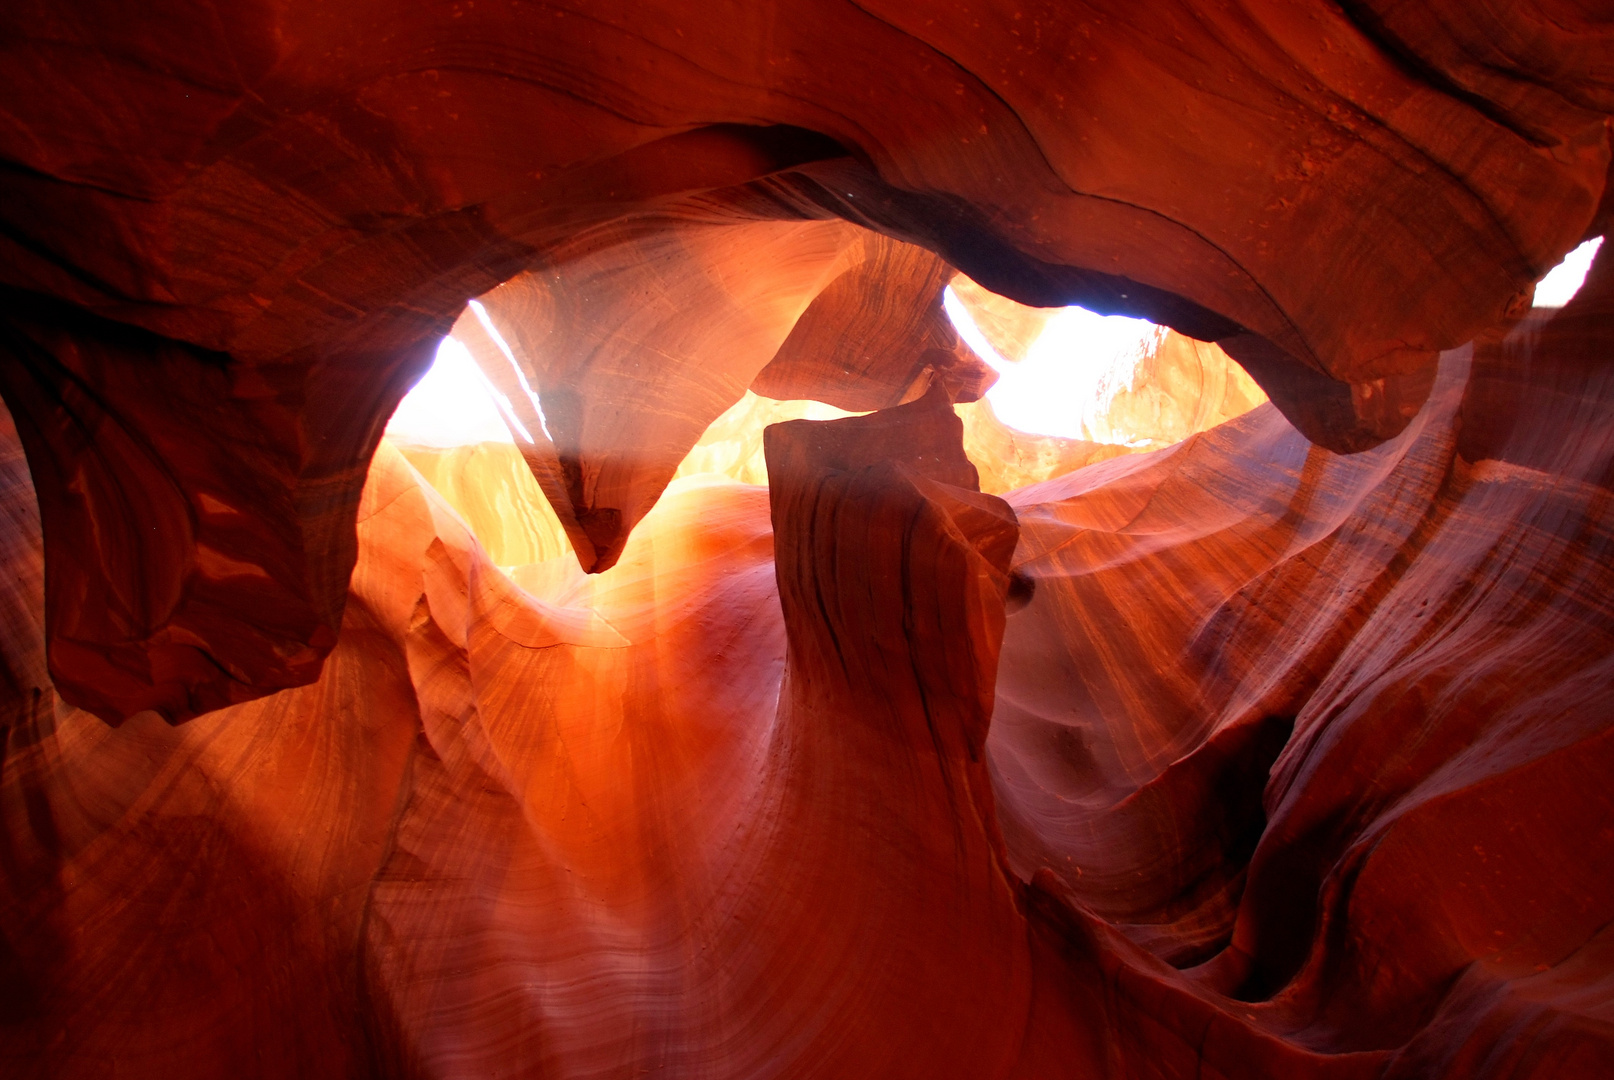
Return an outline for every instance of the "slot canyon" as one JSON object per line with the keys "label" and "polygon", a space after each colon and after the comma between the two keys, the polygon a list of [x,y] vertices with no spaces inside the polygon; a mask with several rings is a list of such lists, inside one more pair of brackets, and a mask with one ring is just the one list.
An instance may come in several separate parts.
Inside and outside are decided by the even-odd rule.
{"label": "slot canyon", "polygon": [[[1614,252],[1614,11],[1605,0],[245,0],[11,0],[0,23],[0,1076],[23,1078],[480,1078],[730,1080],[1378,1080],[1614,1077]],[[1094,362],[1083,347],[1133,334]]]}

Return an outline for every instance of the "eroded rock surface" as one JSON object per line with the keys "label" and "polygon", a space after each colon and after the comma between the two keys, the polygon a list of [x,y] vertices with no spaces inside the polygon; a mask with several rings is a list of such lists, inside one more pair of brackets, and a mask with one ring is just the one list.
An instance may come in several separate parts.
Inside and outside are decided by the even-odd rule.
{"label": "eroded rock surface", "polygon": [[[11,708],[3,772],[5,972],[0,1057],[13,1075],[480,1075],[493,1068],[558,1076],[1024,1076],[1596,1076],[1614,1062],[1610,797],[1610,385],[1601,370],[1614,315],[1606,260],[1582,298],[1486,347],[1447,354],[1428,409],[1391,443],[1347,458],[1312,447],[1269,405],[1172,449],[1109,461],[999,500],[980,494],[943,393],[859,419],[781,423],[768,432],[771,490],[692,478],[675,482],[607,574],[584,575],[551,518],[546,562],[500,571],[457,515],[389,443],[377,454],[359,516],[360,556],[338,645],[318,683],[170,727],[148,712],[114,730],[38,685],[44,707]],[[544,503],[513,455],[454,495],[471,517]],[[38,584],[8,599],[5,652],[14,673],[40,654]],[[23,512],[13,561],[39,566]]]}
{"label": "eroded rock surface", "polygon": [[[1593,224],[1607,185],[1610,27],[1595,11],[1526,3],[1447,16],[1448,5],[1260,4],[1210,10],[1178,0],[1007,8],[980,0],[941,13],[899,4],[834,8],[799,1],[695,20],[678,0],[605,4],[308,8],[265,2],[206,17],[171,7],[12,5],[2,82],[4,393],[30,456],[47,536],[47,639],[57,687],[111,722],[150,707],[175,720],[313,679],[339,628],[360,487],[385,419],[463,304],[602,228],[625,236],[658,222],[849,221],[928,249],[988,287],[1023,302],[1140,314],[1206,342],[1226,339],[1303,433],[1334,450],[1360,450],[1399,431],[1427,388],[1434,358],[1524,304],[1531,283]],[[589,503],[600,467],[557,482],[586,496],[575,528],[604,567],[640,501]]]}
{"label": "eroded rock surface", "polygon": [[[1585,291],[1558,316],[1534,315],[1500,343],[1446,355],[1428,407],[1398,438],[1366,454],[1340,458],[1308,446],[1267,407],[1167,452],[1110,462],[1014,495],[1023,538],[1014,569],[1033,584],[1031,602],[1008,623],[990,753],[1015,869],[1079,906],[1081,947],[1114,989],[1108,1005],[1127,1053],[1186,1068],[1200,1058],[1229,1075],[1594,1075],[1614,1062],[1605,924],[1614,911],[1614,802],[1599,781],[1610,736],[1609,410],[1614,404],[1603,371],[1614,313],[1614,281],[1606,258]],[[1210,1016],[1214,1040],[1159,1045],[1161,1014]]]}
{"label": "eroded rock surface", "polygon": [[941,288],[953,271],[931,252],[838,222],[697,223],[675,220],[644,223],[629,233],[588,234],[548,256],[547,262],[482,296],[456,322],[454,331],[501,396],[513,436],[565,526],[583,569],[597,573],[613,566],[632,531],[707,429],[750,388],[775,399],[813,398],[852,412],[898,404],[937,382],[957,401],[975,401],[994,376],[988,367],[960,344],[940,305]]}
{"label": "eroded rock surface", "polygon": [[[1340,3],[750,6],[639,3],[170,7],[12,4],[0,88],[0,388],[16,425],[0,432],[0,1073],[29,1077],[952,1077],[1549,1078],[1614,1074],[1614,549],[1614,258],[1605,247],[1582,294],[1557,313],[1527,313],[1530,282],[1582,236],[1609,228],[1610,23],[1576,4]],[[1106,461],[1002,498],[982,493],[951,403],[982,388],[926,299],[953,268],[1020,303],[1140,315],[1227,350],[1273,402],[1168,449]],[[386,417],[468,301],[544,273],[532,320],[565,347],[516,342],[557,407],[555,426],[504,380],[525,455],[405,455],[380,439]],[[883,406],[866,417],[778,424],[765,435],[771,489],[673,475],[687,447],[775,361],[795,394]]]}

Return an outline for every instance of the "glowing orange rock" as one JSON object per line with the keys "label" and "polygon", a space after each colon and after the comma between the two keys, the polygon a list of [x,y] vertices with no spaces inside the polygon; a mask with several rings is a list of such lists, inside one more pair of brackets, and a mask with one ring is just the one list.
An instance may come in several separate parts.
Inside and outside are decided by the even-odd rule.
{"label": "glowing orange rock", "polygon": [[[1600,220],[1609,167],[1608,28],[1584,15],[1521,5],[1473,16],[1434,2],[1386,13],[1373,5],[1257,4],[1234,14],[1163,0],[1116,11],[1054,5],[1009,18],[976,3],[942,15],[901,3],[824,13],[817,4],[787,3],[765,20],[692,22],[680,0],[638,0],[587,10],[422,4],[403,14],[363,6],[335,13],[257,4],[215,19],[141,18],[108,8],[88,18],[25,0],[0,90],[11,106],[5,135],[1,386],[29,452],[46,527],[50,659],[59,689],[112,722],[151,706],[176,720],[312,680],[334,640],[355,551],[352,517],[383,422],[462,305],[590,235],[648,235],[666,226],[848,221],[918,246],[1017,301],[1136,314],[1228,347],[1310,439],[1355,451],[1395,433],[1423,398],[1437,350],[1457,346],[1523,303],[1531,283]],[[573,529],[604,567],[642,504],[612,495]],[[559,478],[562,487],[618,486],[602,473]]]}
{"label": "glowing orange rock", "polygon": [[[1601,1006],[1614,975],[1608,947],[1609,691],[1609,381],[1596,364],[1614,320],[1606,260],[1577,302],[1479,351],[1448,355],[1427,411],[1383,448],[1343,458],[1312,447],[1268,406],[1172,449],[1099,464],[1003,500],[980,495],[942,392],[866,417],[769,429],[771,490],[690,478],[674,483],[608,573],[587,576],[568,553],[506,574],[390,444],[379,451],[359,514],[360,555],[340,640],[318,683],[170,727],[148,712],[115,729],[42,693],[8,700],[0,811],[7,871],[1,896],[0,1062],[12,1073],[61,1076],[477,1074],[495,1066],[571,1077],[657,1068],[688,1075],[1094,1075],[1403,1076],[1598,1075],[1614,1054]],[[465,454],[454,497],[473,519],[543,508],[514,455]],[[41,639],[21,476],[2,491],[24,569],[2,624],[8,670],[24,672]]]}
{"label": "glowing orange rock", "polygon": [[[1614,701],[1613,255],[1559,314],[1522,316],[1531,281],[1579,239],[1609,227],[1610,26],[1572,4],[1354,3],[936,5],[779,3],[717,19],[667,0],[587,5],[218,5],[201,19],[170,9],[13,3],[0,79],[0,385],[28,459],[0,452],[0,653],[0,1072],[25,1076],[598,1076],[1539,1078],[1614,1074]],[[1102,463],[1000,500],[979,493],[941,390],[868,418],[772,429],[774,490],[669,477],[691,432],[750,384],[720,355],[714,373],[628,373],[652,465],[626,480],[632,422],[606,418],[598,476],[555,455],[580,555],[503,571],[381,433],[386,416],[465,304],[566,250],[581,268],[613,238],[635,254],[709,227],[717,277],[750,265],[738,237],[848,230],[847,222],[916,245],[1016,301],[1141,315],[1226,348],[1273,401],[1170,449]],[[790,308],[843,273],[829,256],[717,287],[728,298],[789,278]],[[532,496],[503,473],[455,494],[486,517]],[[597,294],[633,316],[627,272]]]}

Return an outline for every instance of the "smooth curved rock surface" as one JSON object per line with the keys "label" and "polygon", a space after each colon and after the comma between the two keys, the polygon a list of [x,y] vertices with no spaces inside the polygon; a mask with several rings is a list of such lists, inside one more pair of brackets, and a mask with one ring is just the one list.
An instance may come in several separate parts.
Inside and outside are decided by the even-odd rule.
{"label": "smooth curved rock surface", "polygon": [[[30,455],[47,534],[49,652],[59,690],[112,722],[149,707],[175,720],[313,679],[340,623],[359,489],[385,419],[461,306],[597,228],[626,229],[666,213],[705,222],[842,218],[929,249],[988,287],[1023,302],[1142,314],[1205,342],[1254,334],[1276,374],[1256,376],[1311,439],[1355,451],[1399,430],[1438,349],[1455,347],[1523,303],[1531,283],[1593,225],[1607,188],[1610,25],[1595,12],[1544,2],[1452,14],[1451,6],[1112,4],[1005,6],[980,0],[947,10],[784,3],[692,20],[676,0],[603,5],[359,5],[331,11],[264,1],[215,17],[183,9],[23,3],[6,12],[10,59],[0,77],[5,394]],[[1385,408],[1364,405],[1378,380],[1399,381]],[[260,627],[229,613],[268,612]]]}
{"label": "smooth curved rock surface", "polygon": [[[769,429],[771,490],[689,478],[675,482],[610,572],[589,576],[564,552],[535,576],[496,568],[458,516],[389,443],[377,455],[360,513],[360,555],[339,643],[318,683],[169,728],[148,712],[115,729],[43,692],[44,710],[12,707],[0,786],[5,861],[0,1056],[13,1075],[480,1075],[493,1068],[557,1076],[933,1076],[1548,1077],[1600,1074],[1613,1062],[1609,765],[1610,501],[1609,260],[1577,301],[1484,348],[1447,354],[1428,409],[1390,444],[1346,458],[1312,447],[1268,405],[1172,449],[1105,462],[999,500],[979,494],[943,393],[863,418]],[[6,655],[14,673],[39,651],[37,586],[8,596]],[[460,482],[461,505],[544,505],[493,475],[486,489]],[[37,541],[11,555],[37,568]]]}
{"label": "smooth curved rock surface", "polygon": [[[795,546],[776,592],[768,490],[724,484],[675,487],[611,573],[587,577],[567,558],[582,595],[548,600],[519,590],[390,444],[382,445],[360,515],[361,560],[342,640],[321,683],[170,729],[149,714],[113,731],[77,709],[13,737],[4,791],[31,794],[31,812],[7,817],[10,856],[52,889],[8,877],[5,1061],[58,1075],[193,1073],[455,1075],[498,1069],[583,1077],[653,1067],[691,1075],[930,1075],[954,1066],[993,1071],[1014,1054],[1030,978],[1025,930],[992,816],[982,752],[1016,525],[1004,502],[947,482],[973,480],[944,397],[873,418],[874,434],[840,427],[828,457],[813,437],[778,428],[774,518]],[[169,957],[112,982],[91,956]],[[874,615],[879,643],[842,668],[832,641],[861,642]],[[966,994],[932,975],[937,956],[976,977]],[[892,486],[891,439],[917,448]],[[60,934],[79,940],[78,963],[59,963]],[[833,594],[842,597],[815,627],[803,623]],[[228,968],[259,973],[216,992]]]}
{"label": "smooth curved rock surface", "polygon": [[943,386],[953,402],[976,402],[997,377],[990,367],[963,345],[947,317],[941,301],[942,290],[954,275],[952,268],[929,251],[869,233],[862,240],[859,260],[815,297],[771,361],[750,384],[753,392],[777,399],[815,399],[847,411],[862,412],[894,406],[918,396],[933,382]]}
{"label": "smooth curved rock surface", "polygon": [[583,569],[597,573],[613,566],[632,531],[707,429],[750,388],[777,399],[815,398],[851,412],[899,404],[937,380],[955,400],[976,400],[995,376],[959,342],[940,305],[940,290],[953,271],[931,252],[833,221],[700,223],[673,219],[640,223],[633,231],[590,233],[548,255],[544,264],[481,296],[456,322],[454,331],[500,395],[512,434],[565,526]]}
{"label": "smooth curved rock surface", "polygon": [[[1602,258],[1582,294],[1558,315],[1534,314],[1499,344],[1447,354],[1429,406],[1400,437],[1360,456],[1336,457],[1307,446],[1267,408],[1160,454],[1114,461],[1015,494],[1023,536],[1014,571],[1032,584],[1031,601],[1009,621],[989,752],[1013,865],[1080,913],[1067,931],[1113,989],[1108,1006],[1126,1054],[1246,1075],[1530,1076],[1595,1075],[1614,1063],[1613,966],[1603,938],[1614,910],[1613,803],[1600,779],[1610,739],[1610,529],[1607,351],[1614,318],[1614,264]],[[1208,1031],[1164,1045],[1159,1016],[1210,1016]]]}
{"label": "smooth curved rock surface", "polygon": [[[1530,281],[1609,216],[1610,21],[1577,3],[1139,3],[900,5],[286,5],[274,0],[198,10],[24,1],[0,13],[0,386],[17,431],[0,430],[0,1073],[26,1077],[665,1077],[1526,1079],[1614,1074],[1614,579],[1614,257],[1605,246],[1581,295],[1557,312],[1529,312]],[[911,269],[955,268],[1020,303],[1141,314],[1239,358],[1274,402],[1168,449],[1102,462],[1000,499],[983,493],[943,378],[868,416],[768,428],[770,489],[671,474],[700,414],[749,385],[732,353],[631,400],[655,452],[598,500],[542,455],[423,460],[445,496],[381,436],[385,418],[469,300],[543,266],[580,308],[594,270],[615,313],[673,326],[620,293],[657,244],[713,242],[663,281],[718,314],[725,296],[789,295],[745,350],[759,373],[820,296],[825,318],[798,359],[816,381],[834,309],[870,294],[834,252],[700,289],[689,267],[734,273],[749,234],[853,234],[857,226],[926,251]],[[934,347],[917,271],[868,324],[884,393]],[[620,429],[587,447],[603,478],[633,446]],[[488,531],[498,563],[465,523],[528,520],[534,533]],[[577,410],[570,439],[621,425]],[[704,349],[695,323],[664,340]]]}
{"label": "smooth curved rock surface", "polygon": [[844,269],[843,253],[856,242],[856,231],[840,222],[757,222],[741,225],[686,224],[674,221],[641,228],[625,236],[588,234],[554,254],[548,264],[518,276],[484,296],[457,321],[455,332],[507,401],[514,435],[565,526],[582,568],[595,573],[614,566],[630,535],[707,427],[742,396],[753,377],[767,365],[813,298]]}

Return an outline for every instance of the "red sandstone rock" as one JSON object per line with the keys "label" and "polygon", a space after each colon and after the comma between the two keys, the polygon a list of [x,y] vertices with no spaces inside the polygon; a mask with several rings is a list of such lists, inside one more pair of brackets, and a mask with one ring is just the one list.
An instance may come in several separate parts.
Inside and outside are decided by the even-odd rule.
{"label": "red sandstone rock", "polygon": [[[1390,444],[1349,458],[1312,448],[1267,407],[1169,450],[1110,461],[1014,495],[1015,516],[978,493],[941,395],[862,419],[771,429],[772,490],[679,481],[607,574],[588,576],[563,552],[522,591],[390,445],[379,453],[360,513],[360,557],[340,642],[319,683],[169,728],[148,713],[115,730],[69,706],[14,712],[0,784],[6,862],[0,1059],[18,1075],[227,1075],[476,1074],[493,1067],[575,1076],[659,1068],[673,1075],[1340,1076],[1592,1076],[1614,1060],[1605,1002],[1610,984],[1609,710],[1608,381],[1587,365],[1613,321],[1604,259],[1582,299],[1475,356],[1448,355],[1427,411]],[[40,600],[9,599],[6,657],[25,657]],[[543,504],[496,473],[488,495],[510,509]],[[479,488],[462,474],[456,498],[474,508]]]}
{"label": "red sandstone rock", "polygon": [[30,723],[51,709],[53,700],[47,668],[43,627],[44,563],[39,513],[21,445],[9,413],[0,410],[0,507],[0,564],[6,571],[0,575],[0,685],[0,702],[5,707],[3,729]]}
{"label": "red sandstone rock", "polygon": [[[1614,973],[1601,938],[1614,909],[1614,806],[1600,780],[1611,718],[1605,639],[1614,629],[1606,545],[1607,492],[1609,387],[1586,366],[1614,323],[1608,259],[1579,298],[1542,328],[1536,315],[1496,347],[1448,354],[1428,409],[1399,438],[1361,456],[1337,458],[1306,447],[1265,409],[1160,455],[1107,463],[1015,495],[1023,536],[1015,570],[1035,585],[1031,603],[1009,621],[990,751],[1011,858],[1022,875],[1047,866],[1041,889],[1078,907],[1066,937],[1116,994],[1106,1005],[1124,1046],[1165,1070],[1201,1062],[1230,1075],[1258,1060],[1274,1075],[1596,1075],[1614,1062],[1605,998]],[[1225,1015],[1216,1044],[1199,1036],[1161,1043],[1160,1015],[1209,1016]],[[1533,457],[1551,429],[1554,458]]]}
{"label": "red sandstone rock", "polygon": [[933,381],[945,387],[953,402],[977,401],[996,378],[995,372],[960,342],[943,309],[940,295],[954,271],[931,252],[872,234],[862,237],[860,259],[816,297],[767,366],[752,381],[751,390],[774,399],[816,399],[848,411],[867,411],[893,406],[917,396]]}
{"label": "red sandstone rock", "polygon": [[[1,925],[17,947],[7,1006],[44,1009],[44,1021],[0,1040],[5,1061],[60,1076],[166,1072],[224,1073],[342,1075],[361,1069],[455,1075],[488,1067],[576,1075],[655,1066],[728,1075],[924,1075],[956,1066],[990,1071],[1013,1056],[1029,984],[1026,934],[996,836],[982,751],[1015,521],[1002,501],[946,483],[973,479],[943,398],[865,420],[778,429],[774,514],[795,539],[781,608],[776,602],[765,490],[711,485],[676,490],[649,518],[614,572],[578,580],[593,594],[582,607],[524,593],[492,566],[453,514],[388,445],[381,450],[359,519],[363,550],[343,638],[320,684],[168,729],[147,715],[115,731],[70,708],[6,760],[5,792],[37,784],[34,815],[10,817],[13,855],[35,859],[56,887],[7,897]],[[76,955],[162,955],[185,962],[144,966],[121,984],[97,977],[94,963],[58,962],[48,933],[71,910],[95,928]],[[938,959],[975,975],[966,993],[932,975]],[[858,642],[849,671],[822,650],[836,635]],[[884,450],[894,441],[915,451],[894,468]],[[28,827],[48,819],[68,830],[54,840]],[[216,991],[228,967],[259,973]],[[207,856],[205,877],[189,877],[198,850]],[[300,923],[281,909],[322,912]],[[50,1040],[58,1016],[70,1035]]]}
{"label": "red sandstone rock", "polygon": [[513,432],[565,525],[583,568],[595,573],[615,565],[633,527],[653,505],[686,453],[772,358],[812,299],[835,277],[856,231],[838,222],[762,222],[722,225],[669,222],[622,236],[585,237],[553,254],[550,262],[487,293],[480,302],[511,355],[490,341],[474,311],[461,316],[455,331],[518,413]]}
{"label": "red sandstone rock", "polygon": [[[35,5],[5,15],[0,381],[33,475],[0,452],[0,657],[0,1064],[24,1076],[774,1076],[1559,1077],[1614,1073],[1611,522],[1614,258],[1605,252],[1580,299],[1429,360],[1517,308],[1530,280],[1607,211],[1610,28],[1570,5],[1424,4],[767,9],[688,15],[680,6],[233,8],[190,14]],[[659,214],[678,223],[873,224],[1027,303],[1083,302],[1165,321],[1248,362],[1275,403],[1168,450],[1100,464],[999,501],[980,494],[940,392],[864,419],[774,429],[775,490],[681,482],[622,541],[619,565],[591,578],[567,555],[504,573],[398,452],[377,446],[384,417],[461,305],[598,229],[630,232]],[[458,499],[533,507],[508,474],[459,484]],[[635,405],[691,420],[684,392]]]}
{"label": "red sandstone rock", "polygon": [[[48,600],[50,652],[61,691],[112,721],[151,706],[176,719],[311,679],[338,628],[359,487],[384,419],[460,306],[596,228],[630,228],[662,213],[709,222],[841,217],[929,248],[982,283],[1021,301],[1143,314],[1206,341],[1254,334],[1247,361],[1289,417],[1319,443],[1355,451],[1396,431],[1419,401],[1433,356],[1496,321],[1592,223],[1607,183],[1608,26],[1583,13],[1526,3],[1477,16],[1308,3],[1209,11],[1188,3],[960,8],[773,6],[767,18],[690,17],[674,0],[604,5],[306,9],[258,3],[221,17],[26,2],[9,13],[0,152],[8,162],[0,244],[6,332],[5,394],[35,466],[53,597],[86,597],[94,608]],[[81,439],[87,427],[128,443],[105,461]],[[211,524],[202,491],[242,519]],[[270,613],[261,627],[219,615],[248,609]]]}
{"label": "red sandstone rock", "polygon": [[940,291],[952,271],[931,252],[832,222],[691,223],[676,221],[652,222],[624,235],[587,235],[549,255],[549,261],[486,294],[456,322],[454,331],[507,402],[515,440],[562,521],[584,568],[595,573],[613,566],[630,534],[707,428],[751,387],[776,398],[816,398],[855,412],[893,405],[937,379],[958,400],[976,400],[994,375],[959,342],[940,305]]}

